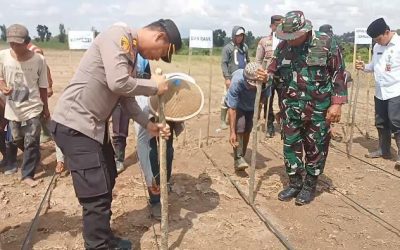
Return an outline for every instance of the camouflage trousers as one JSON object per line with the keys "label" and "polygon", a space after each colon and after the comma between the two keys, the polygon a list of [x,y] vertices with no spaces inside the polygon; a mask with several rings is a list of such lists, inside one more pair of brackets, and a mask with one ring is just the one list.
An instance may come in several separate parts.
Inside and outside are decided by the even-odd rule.
{"label": "camouflage trousers", "polygon": [[[326,111],[319,111],[315,110],[310,102],[303,102],[299,101],[299,106],[288,106],[283,103],[283,119],[284,159],[287,175],[293,175],[297,172],[305,168],[306,172],[311,175],[318,176],[323,172],[327,157],[330,139],[329,126],[325,119]],[[305,152],[305,157],[303,162],[303,152]]]}

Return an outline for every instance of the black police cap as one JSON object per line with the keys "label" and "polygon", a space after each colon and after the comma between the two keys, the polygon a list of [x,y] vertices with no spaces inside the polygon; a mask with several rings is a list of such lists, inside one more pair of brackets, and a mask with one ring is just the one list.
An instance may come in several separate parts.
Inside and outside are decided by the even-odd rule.
{"label": "black police cap", "polygon": [[378,18],[380,19],[377,19],[370,24],[367,29],[367,33],[371,38],[375,38],[379,36],[380,35],[384,34],[386,30],[390,30],[389,26],[388,26],[383,18]]}
{"label": "black police cap", "polygon": [[182,45],[182,42],[180,33],[176,25],[172,20],[168,19],[161,19],[158,21],[165,31],[168,37],[170,45],[169,49],[168,54],[167,56],[161,58],[164,62],[170,63],[172,58],[172,54],[176,52],[181,49]]}

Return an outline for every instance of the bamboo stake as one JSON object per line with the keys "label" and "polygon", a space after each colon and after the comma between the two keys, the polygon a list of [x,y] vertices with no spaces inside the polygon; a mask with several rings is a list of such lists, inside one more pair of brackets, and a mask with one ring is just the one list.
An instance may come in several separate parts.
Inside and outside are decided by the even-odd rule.
{"label": "bamboo stake", "polygon": [[[367,84],[367,88],[366,105],[366,112],[365,129],[365,135],[366,139],[369,139],[369,134],[368,130],[369,124],[369,119],[370,107],[369,103],[370,97],[370,80],[369,82],[370,77],[369,76],[366,82]],[[369,49],[368,60],[368,64],[371,60],[371,54],[372,46],[370,43]]]}
{"label": "bamboo stake", "polygon": [[[188,65],[189,65],[188,68],[188,75],[191,75],[191,66],[192,52],[192,48],[189,48]],[[185,146],[186,146],[187,130],[187,125],[186,123],[184,128],[183,135],[183,140],[182,145]]]}
{"label": "bamboo stake", "polygon": [[[351,87],[349,97],[350,97],[349,101],[347,117],[346,122],[346,129],[345,138],[344,138],[347,143],[349,136],[350,122],[353,103],[353,95],[354,85],[355,83],[353,82]],[[353,52],[353,70],[355,70],[356,57],[357,45],[358,44],[354,43]]]}
{"label": "bamboo stake", "polygon": [[[167,175],[166,152],[166,141],[163,137],[159,136],[160,145],[159,146],[159,152],[160,174],[161,200],[161,250],[168,250],[168,198]],[[166,126],[166,122],[164,112],[165,105],[164,96],[162,95],[158,97],[159,104],[158,109],[159,118],[159,122]],[[159,68],[156,69],[156,74],[161,75],[163,71]]]}
{"label": "bamboo stake", "polygon": [[208,146],[210,130],[211,111],[211,95],[212,77],[212,47],[210,50],[210,61],[209,78],[209,86],[208,90],[209,94],[208,103],[208,115],[207,130],[206,145]]}
{"label": "bamboo stake", "polygon": [[348,141],[349,134],[349,130],[350,124],[351,116],[353,105],[353,100],[354,88],[355,82],[353,81],[351,85],[350,92],[348,96],[349,96],[348,110],[347,115],[346,122],[345,127],[346,125],[345,137],[345,141]]}
{"label": "bamboo stake", "polygon": [[249,191],[249,198],[250,204],[254,204],[254,192],[255,170],[256,162],[257,150],[257,146],[258,142],[257,138],[258,126],[257,127],[258,121],[258,114],[259,106],[261,91],[261,83],[258,83],[256,87],[257,89],[255,101],[254,106],[253,120],[252,137],[252,141],[253,145],[252,148],[251,163],[250,170]]}
{"label": "bamboo stake", "polygon": [[[356,85],[356,90],[354,98],[354,102],[352,112],[352,116],[350,128],[349,140],[347,143],[347,148],[346,146],[347,151],[347,155],[349,159],[351,156],[352,146],[354,130],[355,122],[356,111],[358,98],[360,86],[360,83],[359,70],[357,70],[356,77],[357,82],[356,80],[357,87]],[[360,60],[361,60],[360,56],[359,59]]]}

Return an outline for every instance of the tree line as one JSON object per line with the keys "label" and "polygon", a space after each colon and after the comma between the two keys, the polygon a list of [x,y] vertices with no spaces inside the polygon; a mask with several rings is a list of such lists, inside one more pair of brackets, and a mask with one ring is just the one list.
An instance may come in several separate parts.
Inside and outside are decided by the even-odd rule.
{"label": "tree line", "polygon": [[[68,37],[64,24],[60,23],[62,24],[59,24],[59,34],[56,36],[54,38],[46,25],[38,24],[36,28],[37,34],[37,35],[34,40],[37,42],[48,42],[52,39],[58,40],[58,42],[62,43],[66,42]],[[3,24],[4,25],[0,25],[0,29],[1,33],[0,38],[1,40],[6,41],[6,31],[7,27]],[[90,28],[94,32],[95,38],[99,33],[95,27]]]}
{"label": "tree line", "polygon": [[[64,24],[60,23],[59,26],[59,33],[57,36],[53,36],[46,25],[40,24],[36,26],[37,35],[35,38],[35,42],[49,42],[50,40],[55,41],[62,43],[67,43],[68,37]],[[353,53],[354,31],[350,32],[347,32],[341,35],[335,35],[335,37],[344,50],[344,56],[346,61],[352,61]],[[226,34],[228,33],[224,30],[220,29],[215,29],[217,30],[213,30],[213,44],[215,48],[214,52],[218,53],[222,47],[230,41],[231,41],[231,36]],[[262,37],[261,36],[255,37],[251,31],[247,31],[245,41],[249,48],[251,56],[255,56],[257,46],[259,41]],[[364,60],[368,60],[368,45],[360,45],[357,52]],[[187,54],[189,45],[189,39],[187,38],[182,39],[183,43],[183,47],[179,54]],[[1,32],[0,39],[6,42],[6,27],[3,23],[0,27]],[[99,33],[95,27],[90,28],[94,33],[96,38]],[[196,53],[197,54],[208,54],[208,51],[203,50]],[[400,35],[400,28],[395,31]]]}

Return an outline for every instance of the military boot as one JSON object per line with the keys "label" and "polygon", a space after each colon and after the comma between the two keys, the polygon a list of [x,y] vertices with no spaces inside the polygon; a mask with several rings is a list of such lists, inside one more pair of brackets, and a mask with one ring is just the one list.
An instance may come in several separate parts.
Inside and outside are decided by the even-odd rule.
{"label": "military boot", "polygon": [[228,110],[227,108],[221,108],[221,115],[220,120],[221,118],[220,125],[220,129],[223,130],[224,130],[228,128],[226,121],[227,114]]}
{"label": "military boot", "polygon": [[303,185],[303,183],[302,176],[299,174],[297,173],[293,175],[289,175],[289,185],[278,194],[278,199],[281,201],[285,201],[289,200],[294,197],[296,197],[301,190]]}
{"label": "military boot", "polygon": [[239,134],[237,137],[239,145],[235,148],[234,149],[234,167],[236,171],[242,171],[249,167],[249,166],[245,159],[244,158],[245,154],[244,149],[243,136],[239,136]]}
{"label": "military boot", "polygon": [[300,192],[297,196],[295,202],[295,204],[300,206],[306,204],[310,203],[314,198],[315,196],[316,188],[318,177],[319,176],[315,176],[308,174],[307,174],[305,178],[303,186]]}
{"label": "military boot", "polygon": [[378,129],[378,136],[379,146],[378,150],[365,155],[366,158],[378,158],[391,159],[391,154],[390,150],[391,146],[391,133],[390,129]]}
{"label": "military boot", "polygon": [[398,147],[398,151],[396,159],[395,168],[396,169],[400,171],[400,132],[398,132],[394,134],[395,139],[397,147]]}

